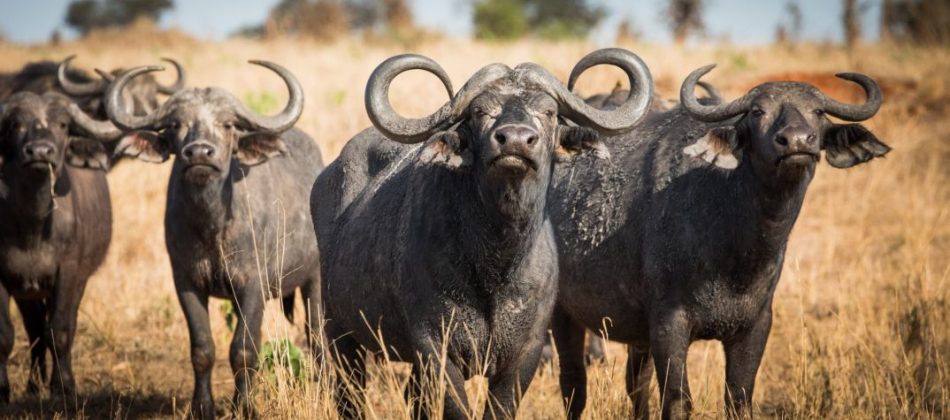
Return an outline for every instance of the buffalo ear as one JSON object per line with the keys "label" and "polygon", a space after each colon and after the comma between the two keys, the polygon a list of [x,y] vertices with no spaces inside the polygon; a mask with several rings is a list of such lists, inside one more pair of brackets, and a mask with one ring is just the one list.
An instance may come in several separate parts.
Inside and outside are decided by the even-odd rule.
{"label": "buffalo ear", "polygon": [[453,169],[460,169],[469,167],[474,159],[468,144],[463,135],[456,131],[443,131],[435,134],[429,139],[426,142],[420,156],[421,161]]}
{"label": "buffalo ear", "polygon": [[117,157],[124,156],[134,157],[140,160],[152,163],[161,163],[167,161],[171,153],[169,144],[157,133],[153,131],[143,130],[137,130],[126,134],[120,139],[115,149],[113,156]]}
{"label": "buffalo ear", "polygon": [[586,127],[560,125],[558,132],[558,146],[555,154],[556,162],[561,163],[569,161],[574,156],[585,152],[589,152],[599,159],[609,159],[610,153],[606,146],[602,141],[597,131]]}
{"label": "buffalo ear", "polygon": [[834,124],[824,132],[822,139],[822,147],[825,151],[826,160],[832,166],[838,168],[848,168],[885,155],[891,150],[889,146],[880,141],[871,131],[859,124]]}
{"label": "buffalo ear", "polygon": [[239,139],[235,156],[240,163],[247,166],[254,166],[265,162],[269,159],[278,156],[287,152],[286,145],[281,139],[279,134],[256,132],[244,136]]}
{"label": "buffalo ear", "polygon": [[81,137],[72,137],[67,148],[66,155],[66,163],[75,167],[97,169],[108,171],[110,167],[110,159],[109,154],[104,145],[99,141],[92,139]]}
{"label": "buffalo ear", "polygon": [[737,133],[735,127],[731,126],[724,126],[710,129],[705,135],[683,149],[684,154],[694,159],[701,160],[720,168],[730,170],[735,169],[739,165],[742,155],[739,145]]}

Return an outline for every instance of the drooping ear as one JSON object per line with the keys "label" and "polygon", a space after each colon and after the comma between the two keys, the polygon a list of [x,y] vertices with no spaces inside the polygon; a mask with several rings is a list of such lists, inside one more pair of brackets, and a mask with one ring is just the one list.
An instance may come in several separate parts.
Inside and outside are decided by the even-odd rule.
{"label": "drooping ear", "polygon": [[171,152],[169,144],[156,132],[144,130],[139,130],[125,134],[118,143],[113,154],[116,159],[122,156],[126,156],[133,157],[146,162],[155,163],[161,163],[167,161]]}
{"label": "drooping ear", "polygon": [[420,161],[429,163],[446,167],[455,170],[466,168],[472,164],[473,158],[472,153],[464,136],[456,131],[450,130],[436,133],[431,138],[427,140],[420,155]]}
{"label": "drooping ear", "polygon": [[832,166],[838,168],[848,168],[885,155],[891,150],[889,146],[880,141],[871,131],[859,124],[832,124],[824,133],[822,140],[822,147],[825,151],[826,160]]}
{"label": "drooping ear", "polygon": [[555,154],[556,162],[561,163],[569,161],[572,157],[578,154],[589,152],[598,159],[609,159],[610,153],[606,146],[601,140],[599,134],[591,128],[575,126],[561,125],[558,128],[558,147]]}
{"label": "drooping ear", "polygon": [[738,140],[737,132],[734,126],[726,126],[722,127],[716,127],[711,129],[693,143],[683,149],[684,154],[694,159],[701,160],[720,168],[730,170],[735,169],[739,165],[742,155]]}
{"label": "drooping ear", "polygon": [[106,171],[110,170],[110,162],[109,153],[101,142],[96,140],[83,137],[71,137],[66,152],[66,163],[75,167],[95,169],[100,169]]}
{"label": "drooping ear", "polygon": [[242,164],[248,166],[254,166],[265,162],[269,159],[280,155],[287,152],[286,146],[278,134],[259,132],[254,132],[239,138],[235,154],[235,158]]}

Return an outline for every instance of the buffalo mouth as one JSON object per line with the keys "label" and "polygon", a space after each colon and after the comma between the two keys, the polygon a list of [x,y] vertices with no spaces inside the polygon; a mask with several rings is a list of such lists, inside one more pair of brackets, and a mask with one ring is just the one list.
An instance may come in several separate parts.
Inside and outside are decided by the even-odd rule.
{"label": "buffalo mouth", "polygon": [[210,163],[198,162],[187,164],[183,171],[187,172],[217,173],[221,172],[221,168],[218,166]]}
{"label": "buffalo mouth", "polygon": [[801,151],[787,154],[779,157],[776,162],[776,165],[786,164],[795,165],[805,165],[815,163],[820,159],[820,154],[812,152]]}
{"label": "buffalo mouth", "polygon": [[537,170],[537,163],[533,160],[524,156],[516,154],[501,154],[492,160],[489,165],[490,167],[495,168],[520,171]]}
{"label": "buffalo mouth", "polygon": [[27,161],[23,162],[21,166],[27,168],[35,170],[47,170],[51,169],[55,170],[57,168],[57,164],[51,160],[39,159],[34,159]]}

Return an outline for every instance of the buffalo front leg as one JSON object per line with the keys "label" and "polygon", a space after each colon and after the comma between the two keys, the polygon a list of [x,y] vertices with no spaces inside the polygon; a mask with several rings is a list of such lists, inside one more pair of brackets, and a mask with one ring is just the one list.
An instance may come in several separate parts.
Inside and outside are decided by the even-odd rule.
{"label": "buffalo front leg", "polygon": [[636,345],[629,345],[626,376],[626,387],[628,395],[633,405],[633,411],[635,418],[644,420],[649,419],[650,382],[653,371],[653,363],[648,346]]}
{"label": "buffalo front leg", "polygon": [[442,380],[446,382],[442,399],[442,419],[471,419],[471,413],[468,403],[468,399],[464,386],[464,378],[458,366],[450,360],[443,360],[440,354],[429,352],[420,356],[413,364],[412,371],[407,389],[407,402],[412,406],[412,415],[414,419],[426,419],[437,413],[437,402],[434,398]]}
{"label": "buffalo front leg", "polygon": [[215,360],[215,352],[207,307],[208,301],[208,295],[203,292],[199,292],[183,282],[176,275],[176,283],[177,295],[188,325],[191,348],[191,360],[193,368],[195,381],[191,410],[192,417],[203,419],[214,419],[214,406],[212,394],[211,380],[212,370]]}
{"label": "buffalo front leg", "polygon": [[46,377],[46,362],[47,342],[44,336],[47,328],[46,315],[47,310],[42,300],[16,300],[17,305],[22,315],[24,325],[29,339],[31,358],[31,369],[30,376],[27,387],[27,392],[34,395],[38,393]]}
{"label": "buffalo front leg", "polygon": [[9,357],[12,352],[15,336],[13,326],[10,319],[9,306],[10,297],[5,287],[0,283],[0,404],[9,403],[10,399],[11,389],[7,369]]}
{"label": "buffalo front leg", "polygon": [[551,327],[559,358],[560,375],[559,379],[563,402],[566,404],[569,419],[579,419],[586,405],[586,369],[584,349],[585,343],[585,328],[571,319],[560,307],[556,307],[552,316]]}
{"label": "buffalo front leg", "polygon": [[52,301],[47,307],[49,323],[46,337],[51,349],[53,357],[53,367],[50,382],[50,391],[55,396],[60,396],[70,402],[78,403],[74,376],[72,371],[71,358],[71,351],[75,333],[79,306],[84,290],[86,279],[80,279],[60,278],[53,292]]}
{"label": "buffalo front leg", "polygon": [[[325,346],[322,333],[323,323],[323,315],[320,280],[318,273],[315,278],[306,284],[301,289],[304,301],[304,305],[306,312],[306,321],[305,330],[307,335],[309,348],[317,366],[321,366],[324,361],[322,352]],[[315,369],[316,372],[321,369]]]}
{"label": "buffalo front leg", "polygon": [[681,419],[689,417],[691,410],[691,404],[689,387],[687,379],[686,358],[690,341],[690,328],[686,313],[678,308],[672,308],[661,312],[652,319],[650,326],[651,346],[661,397],[662,419]]}
{"label": "buffalo front leg", "polygon": [[751,328],[723,342],[726,359],[726,385],[725,404],[728,416],[742,418],[752,418],[752,397],[756,375],[764,352],[771,326],[772,318],[771,310],[769,309],[762,313]]}
{"label": "buffalo front leg", "polygon": [[241,412],[253,417],[254,410],[251,401],[251,394],[254,376],[257,368],[258,354],[261,338],[261,325],[264,307],[264,296],[260,290],[247,290],[238,302],[234,302],[238,312],[238,321],[229,352],[232,371],[234,375],[236,388],[233,400],[235,407]]}
{"label": "buffalo front leg", "polygon": [[361,398],[365,395],[366,375],[365,356],[361,350],[359,345],[352,337],[345,335],[332,335],[327,337],[331,345],[329,351],[333,354],[338,370],[335,386],[335,396],[339,417],[346,419],[363,419]]}
{"label": "buffalo front leg", "polygon": [[537,338],[525,344],[519,358],[510,364],[510,368],[496,374],[489,382],[489,400],[483,417],[487,419],[515,419],[518,407],[534,376],[540,360],[544,340],[542,334],[538,334]]}

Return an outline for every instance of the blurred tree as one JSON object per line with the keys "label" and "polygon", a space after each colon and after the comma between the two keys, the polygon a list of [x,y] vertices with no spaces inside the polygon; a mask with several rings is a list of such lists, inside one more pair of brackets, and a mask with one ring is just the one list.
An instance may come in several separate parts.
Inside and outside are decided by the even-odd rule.
{"label": "blurred tree", "polygon": [[702,17],[704,10],[704,4],[703,0],[670,0],[665,12],[665,17],[673,34],[674,41],[678,44],[682,44],[691,33],[701,34],[705,32],[705,25]]}
{"label": "blurred tree", "polygon": [[65,23],[84,35],[93,29],[106,27],[125,26],[138,19],[143,18],[153,21],[157,21],[163,13],[173,8],[174,4],[172,0],[73,0],[68,6],[65,19]]}
{"label": "blurred tree", "polygon": [[861,36],[860,16],[863,8],[860,5],[857,0],[843,0],[843,5],[842,22],[844,33],[844,39],[845,43],[849,48],[854,46]]}
{"label": "blurred tree", "polygon": [[[411,12],[406,0],[281,0],[270,12],[264,31],[268,36],[288,34],[305,36],[321,40],[329,40],[350,31],[359,30],[364,31],[403,32],[411,32],[414,28]],[[241,33],[254,34],[254,30],[246,30]]]}
{"label": "blurred tree", "polygon": [[803,19],[801,10],[797,0],[787,0],[784,7],[784,16],[776,31],[776,42],[782,44],[793,44],[799,41],[802,28],[802,23]]}
{"label": "blurred tree", "polygon": [[640,38],[641,34],[630,18],[625,18],[619,23],[615,39],[615,44],[620,44],[634,42]]}
{"label": "blurred tree", "polygon": [[586,37],[596,24],[602,20],[605,14],[601,7],[591,5],[588,0],[475,0],[473,6],[475,33],[476,38],[503,39],[511,39],[520,37],[530,33],[543,38],[556,39]]}
{"label": "blurred tree", "polygon": [[885,0],[882,5],[881,24],[881,36],[883,40],[891,40],[899,42],[911,42],[926,45],[950,45],[950,1],[944,0]]}
{"label": "blurred tree", "polygon": [[476,38],[483,39],[500,40],[520,38],[527,33],[528,26],[522,0],[483,0],[475,2],[473,6],[474,34]]}

